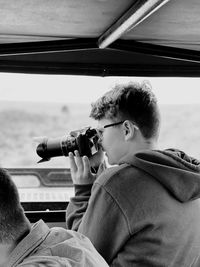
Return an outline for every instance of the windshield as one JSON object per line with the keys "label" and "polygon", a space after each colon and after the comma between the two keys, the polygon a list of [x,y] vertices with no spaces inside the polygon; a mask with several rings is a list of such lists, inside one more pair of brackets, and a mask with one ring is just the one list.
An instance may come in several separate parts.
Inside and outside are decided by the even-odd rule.
{"label": "windshield", "polygon": [[47,162],[37,163],[40,159],[36,152],[38,142],[34,141],[36,137],[45,136],[49,138],[58,138],[64,136],[68,136],[70,132],[88,126],[95,127],[96,123],[89,116],[91,103],[112,87],[115,83],[133,80],[140,81],[147,80],[151,83],[153,90],[157,97],[161,109],[162,121],[160,139],[160,149],[172,147],[181,149],[195,157],[200,158],[200,154],[199,150],[200,144],[199,134],[200,130],[200,95],[199,91],[200,79],[178,78],[164,78],[110,77],[106,78],[77,76],[13,74],[1,73],[0,76],[1,81],[0,94],[0,120],[1,126],[0,137],[0,164],[4,167],[13,167],[56,168],[61,167],[65,168],[69,166],[67,157],[56,157]]}
{"label": "windshield", "polygon": [[52,158],[48,161],[38,163],[41,159],[36,152],[37,147],[45,135],[48,139],[55,138],[60,141],[63,136],[67,137],[71,131],[77,130],[87,126],[96,127],[96,122],[89,117],[91,103],[101,96],[114,85],[119,82],[140,81],[148,80],[151,84],[154,92],[157,97],[161,112],[162,119],[160,137],[159,143],[160,149],[171,148],[179,148],[194,157],[200,160],[200,151],[199,153],[200,141],[199,135],[200,129],[200,95],[199,91],[200,79],[172,78],[165,78],[111,77],[106,78],[98,77],[73,76],[59,75],[42,75],[16,74],[0,73],[1,84],[0,89],[0,122],[1,126],[0,135],[0,165],[5,168],[9,169],[13,179],[19,189],[20,199],[24,204],[25,210],[38,209],[36,202],[43,202],[43,209],[49,209],[49,201],[52,209],[65,209],[66,203],[74,194],[70,173],[68,157],[61,156]]}

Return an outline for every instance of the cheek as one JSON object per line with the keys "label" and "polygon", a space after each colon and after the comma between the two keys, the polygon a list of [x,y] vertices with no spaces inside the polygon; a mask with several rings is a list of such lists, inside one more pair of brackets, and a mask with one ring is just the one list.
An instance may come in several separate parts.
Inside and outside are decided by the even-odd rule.
{"label": "cheek", "polygon": [[110,151],[114,151],[113,150],[117,149],[118,145],[119,141],[118,143],[119,139],[116,136],[112,135],[107,135],[109,134],[105,135],[102,141],[102,146],[103,144],[104,148]]}
{"label": "cheek", "polygon": [[109,157],[110,155],[113,159],[114,158],[118,157],[119,151],[120,150],[118,144],[118,142],[112,138],[111,140],[107,140],[107,141],[104,145],[105,148]]}

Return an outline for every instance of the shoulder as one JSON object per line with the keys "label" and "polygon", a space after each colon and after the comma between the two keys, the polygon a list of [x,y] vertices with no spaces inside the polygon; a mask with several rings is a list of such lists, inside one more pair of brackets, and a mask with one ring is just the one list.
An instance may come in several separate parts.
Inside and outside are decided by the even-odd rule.
{"label": "shoulder", "polygon": [[90,247],[91,249],[91,243],[89,239],[87,237],[80,233],[76,231],[65,229],[61,227],[52,227],[48,236],[45,241],[47,246],[54,247],[67,246],[69,247],[73,245],[71,244],[77,244],[79,248],[84,247]]}
{"label": "shoulder", "polygon": [[[26,258],[20,266],[20,267],[24,266],[42,266],[40,267],[47,266],[56,266],[54,267],[60,266],[93,266],[97,267],[104,266],[108,266],[102,257],[98,253],[89,239],[84,235],[78,232],[71,230],[67,230],[63,228],[59,227],[53,227],[50,232],[46,239],[37,248],[35,253]],[[76,264],[74,265],[74,261]]]}
{"label": "shoulder", "polygon": [[123,179],[129,179],[130,176],[134,176],[132,175],[137,172],[136,168],[135,168],[129,164],[124,163],[118,166],[111,167],[102,172],[95,182],[95,183],[103,186],[107,186],[113,182],[117,183],[117,181],[119,181]]}
{"label": "shoulder", "polygon": [[[163,189],[161,184],[157,182],[155,178],[143,170],[127,163],[124,163],[118,166],[110,168],[103,172],[97,179],[94,184],[94,189],[96,186],[96,191],[103,191],[108,194],[119,203],[123,203],[127,206],[127,199],[131,200],[136,198],[138,202],[150,201],[148,200],[155,197],[154,196],[155,193],[159,197],[162,193]],[[140,194],[137,193],[140,192]]]}
{"label": "shoulder", "polygon": [[[98,253],[89,239],[89,238],[79,232],[58,228],[62,233],[66,232],[66,237],[63,241],[56,244],[51,247],[51,251],[53,256],[58,256],[66,258],[66,262],[71,264],[73,264],[68,266],[74,266],[74,264],[74,260],[77,264],[76,266],[87,266],[104,267],[108,266],[104,260],[99,253]],[[52,230],[57,231],[57,227]]]}

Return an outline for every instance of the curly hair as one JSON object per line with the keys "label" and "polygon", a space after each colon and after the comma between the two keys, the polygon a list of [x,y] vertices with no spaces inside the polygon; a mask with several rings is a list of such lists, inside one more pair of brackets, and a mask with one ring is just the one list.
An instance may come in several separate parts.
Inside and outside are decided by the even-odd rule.
{"label": "curly hair", "polygon": [[148,139],[153,137],[157,137],[159,132],[160,122],[160,114],[158,109],[156,97],[155,96],[151,89],[151,86],[149,82],[138,83],[134,82],[131,82],[127,84],[118,84],[113,87],[113,89],[104,94],[101,98],[99,98],[96,102],[92,103],[92,107],[90,117],[96,120],[100,120],[104,118],[109,119],[115,122],[123,120],[130,120],[134,122],[139,128],[143,136]]}

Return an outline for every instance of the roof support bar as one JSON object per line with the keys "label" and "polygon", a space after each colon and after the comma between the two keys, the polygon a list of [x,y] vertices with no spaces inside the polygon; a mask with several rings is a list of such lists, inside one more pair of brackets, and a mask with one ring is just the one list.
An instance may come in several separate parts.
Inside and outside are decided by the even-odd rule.
{"label": "roof support bar", "polygon": [[170,0],[136,0],[135,2],[127,12],[121,17],[99,38],[98,43],[99,48],[103,48],[102,49],[107,47],[116,40],[120,38],[123,34],[134,27],[135,27],[158,9],[169,1]]}
{"label": "roof support bar", "polygon": [[159,57],[164,58],[166,58],[179,61],[191,62],[200,64],[200,52],[198,51],[180,48],[165,46],[158,45],[146,43],[139,42],[132,40],[117,40],[117,41],[110,45],[108,49],[114,49],[118,51],[138,53],[140,54]]}
{"label": "roof support bar", "polygon": [[97,47],[97,39],[86,38],[83,38],[79,39],[66,39],[60,40],[46,41],[36,42],[14,43],[8,43],[4,44],[4,43],[0,44],[0,60],[2,56],[14,55],[19,55],[36,54],[43,53],[41,54],[48,53],[71,51],[81,50],[96,49]]}

